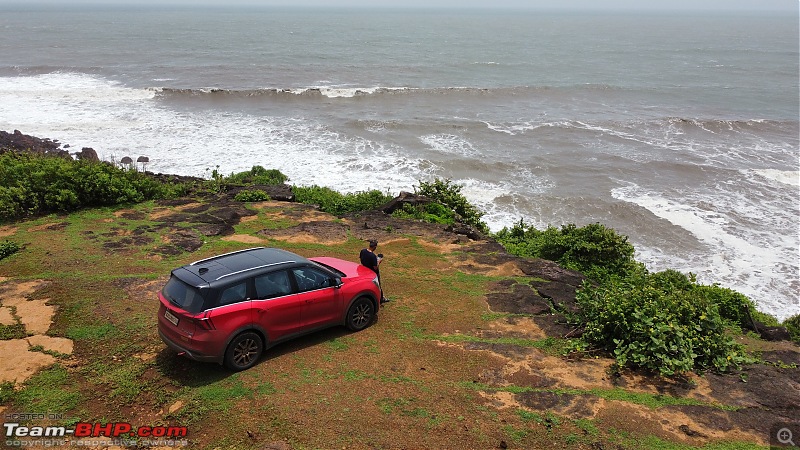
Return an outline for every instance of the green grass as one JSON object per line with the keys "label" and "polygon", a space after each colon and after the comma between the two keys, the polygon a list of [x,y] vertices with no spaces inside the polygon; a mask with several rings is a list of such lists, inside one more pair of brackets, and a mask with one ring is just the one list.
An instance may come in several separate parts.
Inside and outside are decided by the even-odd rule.
{"label": "green grass", "polygon": [[70,339],[75,340],[101,340],[116,332],[116,328],[113,324],[107,323],[102,323],[104,324],[73,326],[68,328],[65,335]]}
{"label": "green grass", "polygon": [[21,339],[27,337],[27,333],[24,325],[20,323],[16,323],[11,325],[0,324],[0,340]]}
{"label": "green grass", "polygon": [[72,410],[80,404],[83,398],[67,369],[59,364],[55,364],[49,368],[42,370],[26,381],[20,390],[11,395],[15,404],[19,410],[28,413],[60,413]]}

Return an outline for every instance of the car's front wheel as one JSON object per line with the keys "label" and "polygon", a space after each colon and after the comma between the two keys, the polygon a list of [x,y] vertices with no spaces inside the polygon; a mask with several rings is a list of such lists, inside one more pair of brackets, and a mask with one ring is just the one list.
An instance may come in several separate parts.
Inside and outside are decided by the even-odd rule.
{"label": "car's front wheel", "polygon": [[347,328],[353,331],[359,331],[370,325],[374,320],[376,316],[376,311],[374,303],[369,298],[361,297],[352,304],[347,313],[346,324]]}
{"label": "car's front wheel", "polygon": [[245,332],[236,336],[229,345],[226,351],[224,361],[225,366],[231,370],[238,371],[244,370],[253,366],[259,359],[264,349],[264,345],[260,336],[253,332]]}

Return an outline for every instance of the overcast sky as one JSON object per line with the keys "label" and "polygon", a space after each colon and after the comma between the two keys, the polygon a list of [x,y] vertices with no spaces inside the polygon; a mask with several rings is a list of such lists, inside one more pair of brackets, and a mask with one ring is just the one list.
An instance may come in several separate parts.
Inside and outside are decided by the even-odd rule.
{"label": "overcast sky", "polygon": [[729,10],[798,11],[798,0],[617,0],[0,0],[0,5],[56,5],[60,6],[75,5],[102,5],[117,6],[121,5],[198,6],[293,6],[304,7],[308,6],[319,7],[396,7],[401,8],[414,7],[473,8],[518,8],[573,9],[594,10],[603,9],[612,10],[671,9],[694,10]]}

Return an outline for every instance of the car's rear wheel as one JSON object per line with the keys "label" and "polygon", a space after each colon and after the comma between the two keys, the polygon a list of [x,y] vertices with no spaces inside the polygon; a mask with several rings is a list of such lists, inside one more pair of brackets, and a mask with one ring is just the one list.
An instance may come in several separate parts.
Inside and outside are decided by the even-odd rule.
{"label": "car's rear wheel", "polygon": [[364,297],[361,297],[352,304],[347,313],[346,324],[347,328],[353,331],[359,331],[369,326],[374,320],[376,316],[376,311],[374,303],[368,298]]}
{"label": "car's rear wheel", "polygon": [[263,352],[264,346],[261,338],[257,333],[251,332],[245,332],[236,336],[230,343],[226,351],[224,361],[225,366],[231,370],[238,371],[244,370],[253,366],[258,360]]}

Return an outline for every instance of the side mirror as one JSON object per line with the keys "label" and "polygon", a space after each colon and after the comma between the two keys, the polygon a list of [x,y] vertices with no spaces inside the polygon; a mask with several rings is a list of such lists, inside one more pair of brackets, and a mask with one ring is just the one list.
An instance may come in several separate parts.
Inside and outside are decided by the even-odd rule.
{"label": "side mirror", "polygon": [[341,278],[338,277],[333,279],[334,285],[335,288],[339,288],[344,285]]}

